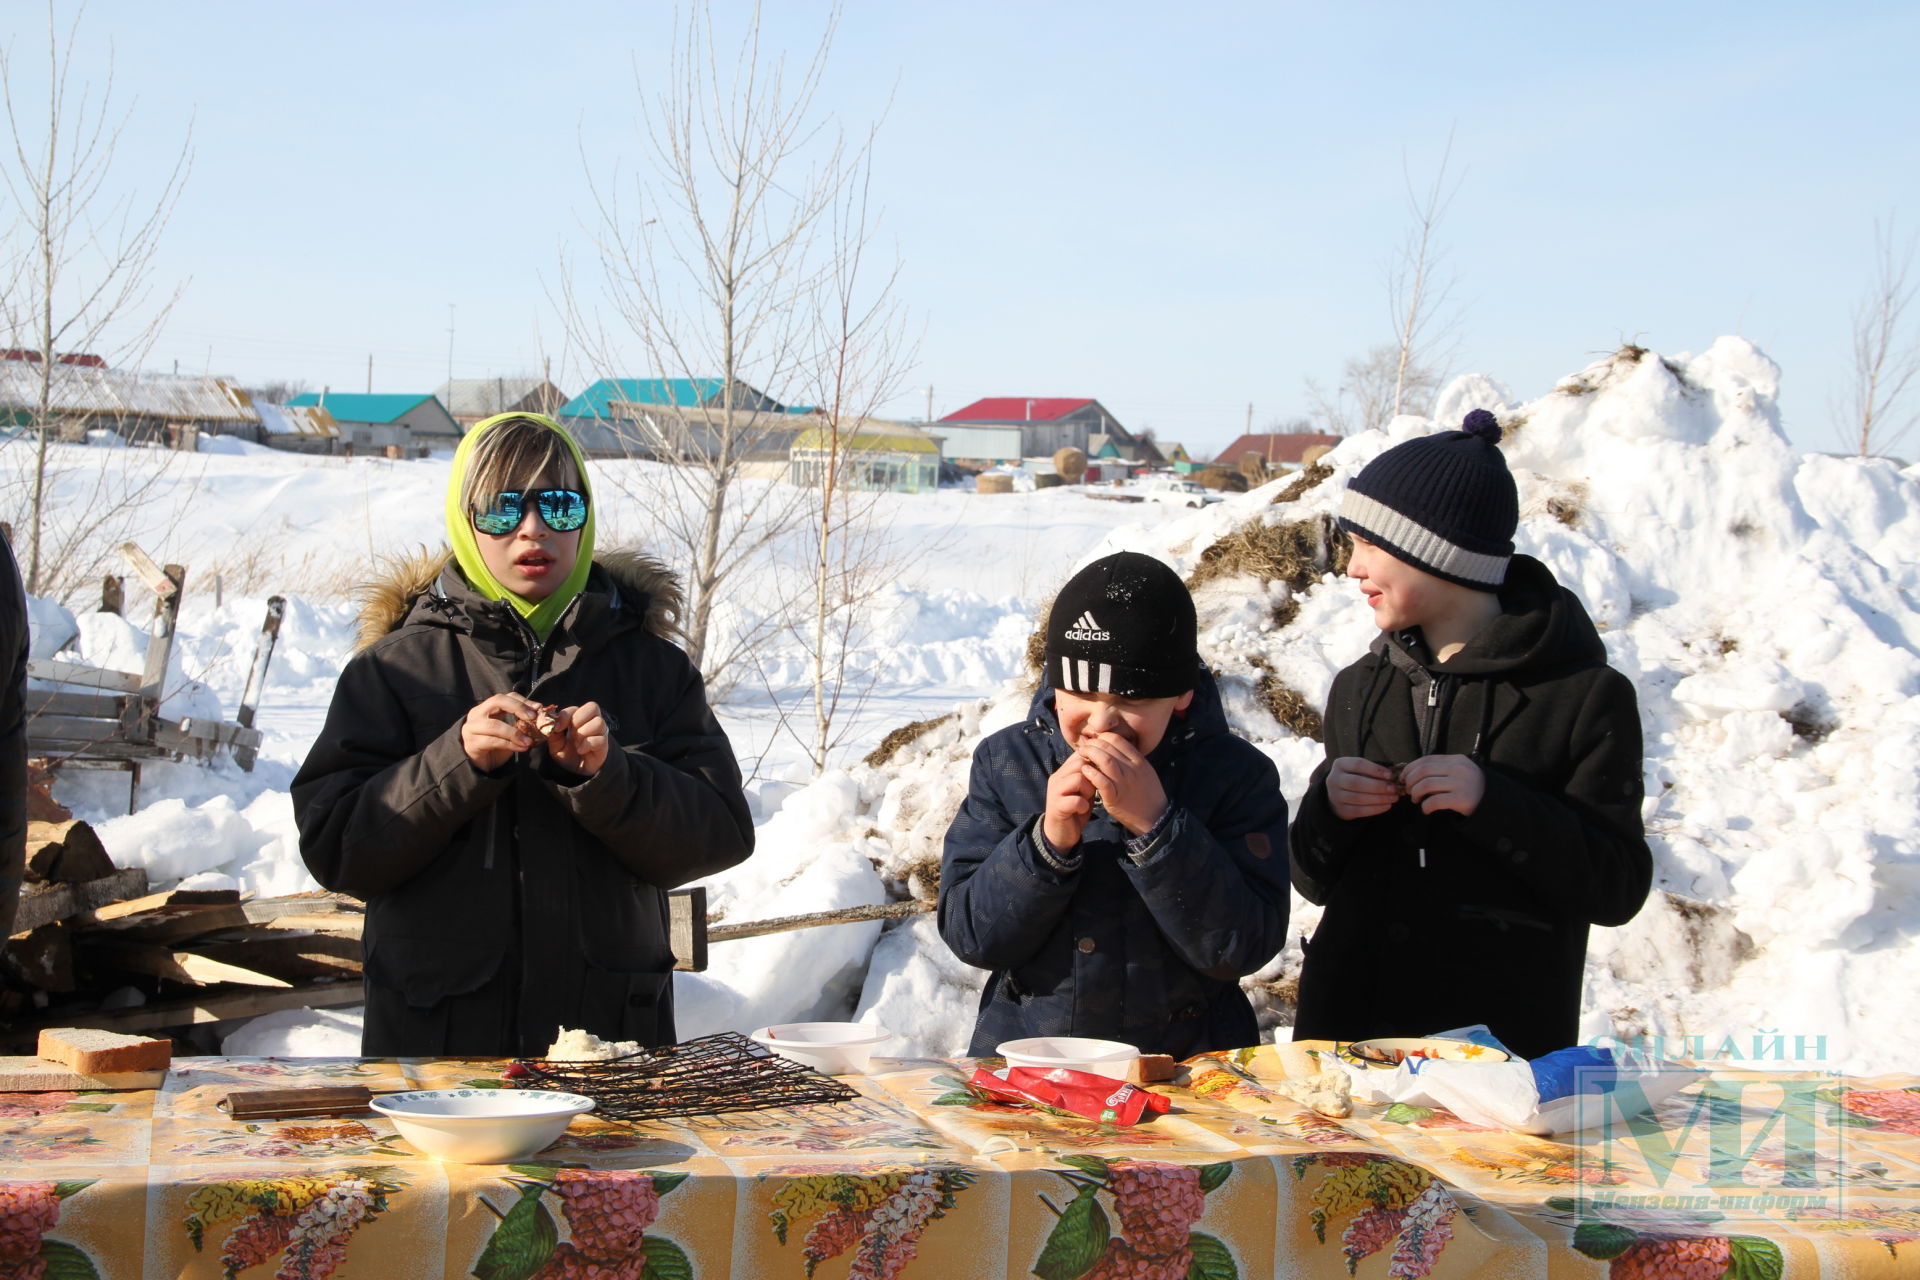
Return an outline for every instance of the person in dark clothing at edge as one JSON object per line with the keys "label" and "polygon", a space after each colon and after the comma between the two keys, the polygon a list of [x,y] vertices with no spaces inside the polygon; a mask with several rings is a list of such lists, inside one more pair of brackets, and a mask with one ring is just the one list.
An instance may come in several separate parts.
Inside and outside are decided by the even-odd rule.
{"label": "person in dark clothing at edge", "polygon": [[24,707],[30,639],[26,600],[17,563],[7,541],[0,537],[0,942],[12,932],[24,872],[27,819],[27,739]]}
{"label": "person in dark clothing at edge", "polygon": [[594,511],[584,462],[574,441],[549,417],[512,413],[479,422],[456,451],[445,509],[451,549],[399,563],[366,594],[358,653],[341,673],[324,728],[291,787],[304,861],[320,884],[367,900],[365,1054],[492,1056],[543,1054],[561,1027],[655,1045],[675,1040],[666,890],[737,864],[752,852],[753,830],[735,757],[705,698],[702,677],[669,637],[680,601],[677,584],[661,564],[634,552],[596,553]]}
{"label": "person in dark clothing at edge", "polygon": [[967,797],[946,835],[938,907],[940,933],[959,959],[990,971],[968,1053],[988,1056],[1003,1040],[1042,1035],[1098,1036],[1177,1056],[1256,1043],[1254,1011],[1236,980],[1266,964],[1285,944],[1289,904],[1284,855],[1287,811],[1272,761],[1228,731],[1215,682],[1197,657],[1194,603],[1176,573],[1152,557],[1124,552],[1095,561],[1069,580],[1051,607],[1045,633],[1045,673],[1026,720],[989,736],[974,752]]}
{"label": "person in dark clothing at edge", "polygon": [[1584,607],[1538,560],[1512,553],[1518,501],[1494,414],[1476,409],[1462,428],[1404,442],[1371,461],[1347,487],[1338,522],[1354,541],[1350,567],[1382,631],[1365,656],[1336,675],[1325,711],[1326,758],[1313,775],[1289,836],[1293,884],[1325,912],[1307,945],[1293,1038],[1346,1040],[1422,1035],[1481,1022],[1518,1055],[1533,1057],[1577,1043],[1588,926],[1625,924],[1650,891],[1651,860],[1642,829],[1642,735],[1633,685],[1607,665],[1604,647]]}

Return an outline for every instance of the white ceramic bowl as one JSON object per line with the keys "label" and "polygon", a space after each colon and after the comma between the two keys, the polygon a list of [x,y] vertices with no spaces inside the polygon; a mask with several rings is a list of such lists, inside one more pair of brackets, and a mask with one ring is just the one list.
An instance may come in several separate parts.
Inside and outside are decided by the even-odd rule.
{"label": "white ceramic bowl", "polygon": [[786,1058],[830,1075],[862,1073],[867,1069],[874,1046],[893,1038],[884,1028],[851,1022],[805,1022],[764,1027],[752,1033],[750,1038]]}
{"label": "white ceramic bowl", "polygon": [[1008,1065],[1046,1069],[1063,1068],[1084,1071],[1113,1078],[1122,1078],[1141,1053],[1134,1045],[1107,1040],[1075,1037],[1033,1037],[1002,1042],[996,1048]]}
{"label": "white ceramic bowl", "polygon": [[594,1109],[594,1101],[578,1094],[543,1090],[462,1088],[391,1093],[372,1099],[370,1107],[391,1119],[400,1135],[424,1153],[452,1162],[471,1164],[502,1164],[529,1157],[555,1142],[574,1117]]}

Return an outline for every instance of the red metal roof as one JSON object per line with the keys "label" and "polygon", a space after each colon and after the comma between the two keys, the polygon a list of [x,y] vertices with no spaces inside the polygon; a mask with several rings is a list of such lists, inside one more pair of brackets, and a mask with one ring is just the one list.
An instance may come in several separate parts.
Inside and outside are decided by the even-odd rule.
{"label": "red metal roof", "polygon": [[1215,457],[1216,464],[1236,468],[1246,453],[1256,453],[1264,460],[1273,463],[1299,463],[1307,449],[1317,446],[1332,447],[1340,443],[1342,437],[1323,433],[1254,433],[1242,435]]}
{"label": "red metal roof", "polygon": [[978,400],[958,411],[941,418],[942,422],[1044,422],[1057,420],[1093,402],[1092,398],[1024,397],[991,397]]}

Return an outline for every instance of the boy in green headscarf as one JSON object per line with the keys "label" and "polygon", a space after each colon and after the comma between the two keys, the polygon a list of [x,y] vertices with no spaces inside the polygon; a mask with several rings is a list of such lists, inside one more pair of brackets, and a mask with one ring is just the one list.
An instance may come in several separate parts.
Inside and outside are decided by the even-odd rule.
{"label": "boy in green headscarf", "polygon": [[731,748],[705,701],[702,678],[670,638],[680,602],[678,585],[658,562],[634,552],[596,552],[593,503],[584,461],[571,437],[548,417],[511,413],[477,423],[458,447],[446,497],[449,551],[412,557],[367,591],[358,653],[342,673],[325,726],[292,786],[304,860],[322,885],[367,899],[365,1054],[499,1056],[543,1053],[561,1027],[656,1045],[674,1040],[666,890],[734,865],[752,852],[752,825]]}

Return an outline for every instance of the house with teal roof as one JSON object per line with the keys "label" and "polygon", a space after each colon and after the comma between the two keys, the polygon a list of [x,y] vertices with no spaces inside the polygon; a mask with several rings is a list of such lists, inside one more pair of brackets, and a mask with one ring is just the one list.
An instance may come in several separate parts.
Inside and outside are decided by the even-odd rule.
{"label": "house with teal roof", "polygon": [[627,456],[664,456],[678,451],[670,443],[705,440],[718,414],[724,414],[730,400],[735,413],[746,412],[751,422],[760,422],[760,415],[802,414],[805,410],[790,409],[749,384],[735,380],[733,396],[725,395],[726,379],[717,376],[694,378],[605,378],[595,382],[560,408],[559,417],[589,454]]}
{"label": "house with teal roof", "polygon": [[427,450],[456,448],[464,429],[435,395],[338,393],[305,393],[289,400],[289,407],[323,406],[338,426],[341,445],[355,453],[400,451],[400,456],[422,456]]}

